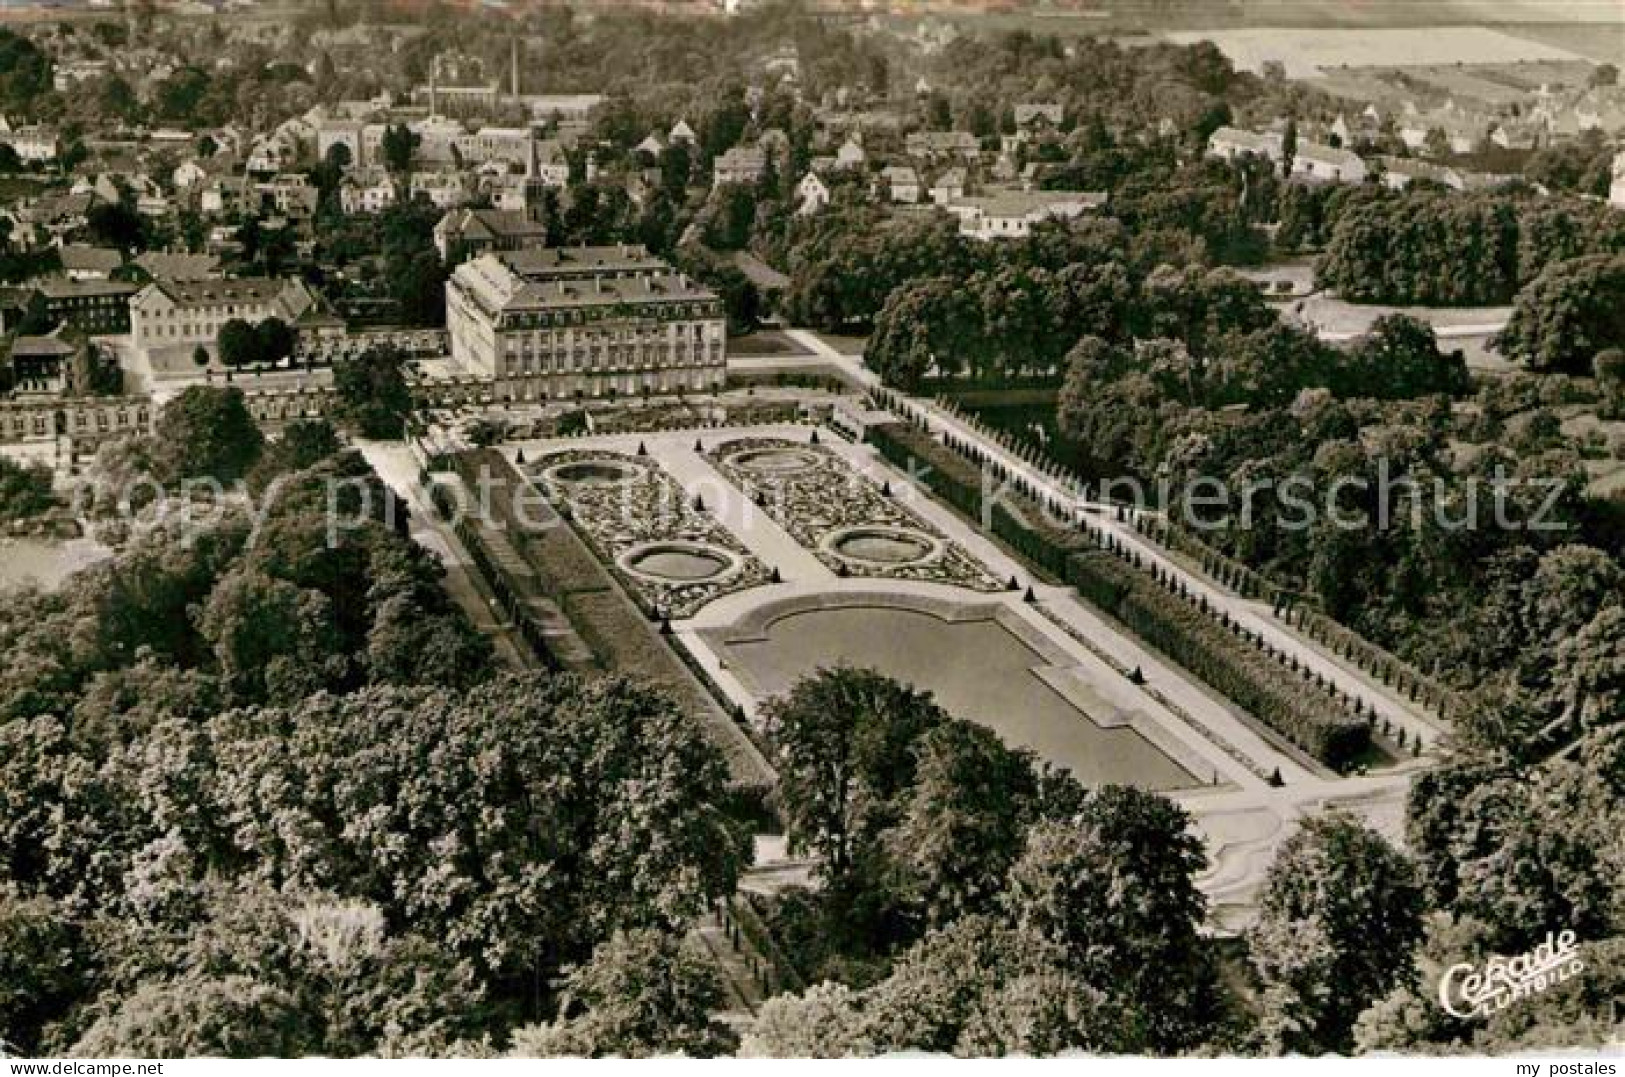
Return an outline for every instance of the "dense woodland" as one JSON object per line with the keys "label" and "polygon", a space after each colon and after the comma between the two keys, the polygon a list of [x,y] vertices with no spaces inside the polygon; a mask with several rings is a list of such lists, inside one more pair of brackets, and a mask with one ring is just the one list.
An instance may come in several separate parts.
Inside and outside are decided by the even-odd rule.
{"label": "dense woodland", "polygon": [[[622,929],[668,933],[732,886],[745,850],[737,828],[719,813],[723,764],[670,701],[616,677],[588,684],[566,676],[497,674],[487,645],[445,596],[437,562],[407,537],[367,465],[320,426],[299,426],[263,446],[234,389],[191,390],[166,410],[151,444],[112,443],[97,460],[90,480],[110,492],[135,460],[162,482],[243,479],[262,496],[258,517],[231,503],[210,514],[153,502],[116,557],[76,576],[60,592],[25,594],[6,604],[0,718],[0,1028],[25,1055],[338,1054],[480,1050],[556,1006],[549,978],[594,954]],[[329,496],[351,521],[329,542]]]}

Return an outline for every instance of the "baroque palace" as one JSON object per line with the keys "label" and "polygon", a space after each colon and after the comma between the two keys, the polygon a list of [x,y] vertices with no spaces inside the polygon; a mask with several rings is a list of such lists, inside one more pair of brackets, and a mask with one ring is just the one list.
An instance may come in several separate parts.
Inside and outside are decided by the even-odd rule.
{"label": "baroque palace", "polygon": [[532,249],[489,253],[458,266],[447,283],[447,320],[452,358],[470,375],[492,381],[495,393],[518,400],[541,400],[572,396],[597,397],[654,392],[700,391],[722,384],[725,371],[725,319],[721,298],[637,245]]}

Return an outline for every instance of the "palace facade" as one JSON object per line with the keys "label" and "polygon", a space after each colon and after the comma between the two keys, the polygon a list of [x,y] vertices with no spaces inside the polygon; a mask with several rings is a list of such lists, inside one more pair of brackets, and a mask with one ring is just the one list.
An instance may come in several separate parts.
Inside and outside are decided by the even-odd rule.
{"label": "palace facade", "polygon": [[447,283],[447,323],[452,358],[473,376],[491,380],[498,398],[536,400],[704,390],[723,383],[725,367],[725,319],[721,298],[637,245],[532,249],[489,253],[458,266]]}

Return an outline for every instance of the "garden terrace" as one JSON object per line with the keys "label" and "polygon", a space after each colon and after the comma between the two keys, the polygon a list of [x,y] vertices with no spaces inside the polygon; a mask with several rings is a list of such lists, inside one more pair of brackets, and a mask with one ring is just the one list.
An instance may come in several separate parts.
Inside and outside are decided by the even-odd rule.
{"label": "garden terrace", "polygon": [[752,498],[775,523],[838,575],[943,583],[984,592],[1000,591],[1006,585],[934,527],[837,456],[817,444],[797,443],[779,438],[744,438],[718,444],[705,455],[718,471]]}
{"label": "garden terrace", "polygon": [[567,450],[546,455],[527,467],[528,474],[571,521],[650,617],[685,618],[719,596],[769,582],[769,570],[703,508],[689,504],[680,486],[651,460],[603,450]]}

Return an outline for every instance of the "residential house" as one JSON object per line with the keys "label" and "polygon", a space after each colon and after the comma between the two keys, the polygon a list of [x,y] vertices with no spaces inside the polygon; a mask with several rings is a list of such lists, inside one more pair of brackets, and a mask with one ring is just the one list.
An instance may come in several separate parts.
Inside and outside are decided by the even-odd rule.
{"label": "residential house", "polygon": [[0,142],[10,145],[23,164],[46,164],[56,161],[61,151],[60,137],[55,128],[43,125],[28,125],[0,135]]}
{"label": "residential house", "polygon": [[923,131],[909,134],[905,140],[905,150],[910,157],[932,162],[945,160],[958,159],[968,162],[976,160],[980,153],[980,143],[970,132],[952,131]]}
{"label": "residential house", "polygon": [[878,187],[891,202],[903,204],[917,204],[921,199],[921,182],[918,174],[914,168],[904,165],[895,165],[885,168],[880,174]]}
{"label": "residential house", "polygon": [[468,258],[495,251],[510,251],[543,246],[546,241],[546,226],[521,213],[475,208],[456,208],[444,215],[434,228],[434,243],[443,260],[450,261],[455,257]]}
{"label": "residential house", "polygon": [[313,216],[316,211],[320,196],[319,190],[306,174],[298,173],[281,173],[269,180],[255,185],[255,189],[261,209],[274,209],[277,213],[296,218]]}
{"label": "residential house", "polygon": [[70,237],[84,232],[88,227],[88,213],[99,201],[95,194],[88,192],[73,193],[45,195],[19,211],[18,218],[21,228],[13,233],[12,242],[27,246],[60,245]]}
{"label": "residential house", "polygon": [[252,144],[246,163],[247,172],[258,174],[272,174],[285,172],[295,167],[299,159],[300,148],[298,140],[293,135],[274,132],[256,138]]}
{"label": "residential house", "polygon": [[409,197],[415,200],[421,193],[436,207],[444,209],[461,205],[469,200],[469,190],[462,174],[454,171],[414,171],[409,178]]}
{"label": "residential house", "polygon": [[77,344],[64,338],[59,330],[43,336],[18,336],[11,342],[8,359],[12,382],[17,393],[25,395],[40,394],[59,395],[66,391],[69,383],[73,360],[80,347],[85,346],[83,341]]}
{"label": "residential house", "polygon": [[719,186],[727,184],[752,184],[760,180],[767,168],[766,152],[755,146],[736,146],[719,155],[714,162],[714,185]]}
{"label": "residential house", "polygon": [[99,79],[109,72],[110,66],[107,60],[90,58],[79,58],[68,60],[59,60],[54,64],[52,72],[53,88],[59,92],[70,92],[80,83]]}
{"label": "residential house", "polygon": [[1462,173],[1456,169],[1420,159],[1381,156],[1374,159],[1380,168],[1382,183],[1391,189],[1402,190],[1417,181],[1432,182],[1454,190],[1464,190],[1466,186]]}
{"label": "residential house", "polygon": [[952,167],[940,173],[930,189],[930,198],[937,206],[946,206],[965,197],[966,174],[964,168]]}
{"label": "residential house", "polygon": [[854,137],[848,137],[837,150],[834,160],[834,167],[839,170],[851,170],[855,171],[863,169],[867,162],[867,154],[860,142]]}
{"label": "residential house", "polygon": [[1033,226],[1047,220],[1068,220],[1097,209],[1107,203],[1104,192],[1030,191],[1004,190],[977,197],[964,197],[946,207],[959,218],[961,235],[980,240],[1022,238],[1029,235]]}
{"label": "residential house", "polygon": [[672,143],[683,142],[693,146],[698,141],[695,133],[685,120],[679,119],[672,127],[666,136],[668,144]]}
{"label": "residential house", "polygon": [[1014,138],[1018,144],[1050,138],[1061,128],[1064,118],[1064,106],[1056,102],[1018,103],[1014,108],[1013,113],[1016,130]]}
{"label": "residential house", "polygon": [[170,179],[174,187],[180,191],[189,191],[206,182],[209,177],[208,171],[198,162],[194,160],[188,160],[179,165],[172,171]]}
{"label": "residential house", "polygon": [[1349,183],[1361,183],[1365,178],[1368,171],[1364,161],[1356,154],[1351,151],[1309,142],[1299,142],[1291,161],[1291,177],[1318,182]]}
{"label": "residential house", "polygon": [[815,214],[829,203],[831,196],[829,188],[817,173],[809,171],[798,184],[795,191],[797,202],[797,213],[803,215]]}
{"label": "residential house", "polygon": [[1270,132],[1261,133],[1222,125],[1209,136],[1207,154],[1232,162],[1248,155],[1280,163],[1284,157],[1282,139],[1278,133]]}
{"label": "residential house", "polygon": [[238,213],[250,206],[254,187],[246,176],[216,176],[204,186],[199,197],[199,209],[202,214],[209,216],[229,215]]}
{"label": "residential house", "polygon": [[65,244],[58,252],[63,275],[73,281],[96,280],[107,280],[123,263],[122,254],[116,248],[98,247],[81,244]]}
{"label": "residential house", "polygon": [[382,170],[365,170],[348,173],[341,182],[339,192],[340,208],[345,215],[374,214],[395,204],[398,198],[398,188],[395,180]]}
{"label": "residential house", "polygon": [[182,252],[154,252],[142,253],[134,259],[134,264],[144,272],[149,279],[188,282],[215,279],[222,277],[219,259],[213,255]]}

